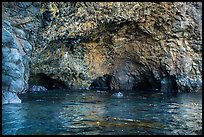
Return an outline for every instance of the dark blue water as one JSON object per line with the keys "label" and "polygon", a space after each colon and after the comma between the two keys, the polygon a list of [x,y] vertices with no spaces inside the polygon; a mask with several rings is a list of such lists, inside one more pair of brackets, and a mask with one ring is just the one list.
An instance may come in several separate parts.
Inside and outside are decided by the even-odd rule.
{"label": "dark blue water", "polygon": [[182,93],[166,94],[146,92],[131,92],[123,91],[124,97],[120,98],[111,97],[111,94],[106,92],[86,91],[56,91],[52,90],[45,93],[32,94],[28,94],[21,96],[22,102],[21,104],[8,104],[2,106],[2,134],[7,135],[17,135],[21,134],[26,135],[74,135],[78,134],[83,135],[162,135],[187,135],[202,134],[202,93]]}

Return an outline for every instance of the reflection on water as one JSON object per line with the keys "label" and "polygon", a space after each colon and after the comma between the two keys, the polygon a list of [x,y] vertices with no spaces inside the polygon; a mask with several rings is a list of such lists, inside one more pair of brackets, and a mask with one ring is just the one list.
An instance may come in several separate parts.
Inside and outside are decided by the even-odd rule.
{"label": "reflection on water", "polygon": [[136,93],[138,92],[123,92],[124,96],[123,98],[118,98],[112,97],[108,92],[84,91],[48,91],[50,92],[37,94],[33,93],[27,94],[20,97],[23,100],[21,104],[11,104],[3,105],[2,110],[2,134],[24,134],[35,135],[46,134],[53,135],[51,134],[70,135],[76,134],[95,135],[99,134],[114,135],[126,135],[130,134],[141,135],[147,135],[151,134],[156,135],[171,135],[202,134],[202,93],[189,93],[167,94],[144,92]]}

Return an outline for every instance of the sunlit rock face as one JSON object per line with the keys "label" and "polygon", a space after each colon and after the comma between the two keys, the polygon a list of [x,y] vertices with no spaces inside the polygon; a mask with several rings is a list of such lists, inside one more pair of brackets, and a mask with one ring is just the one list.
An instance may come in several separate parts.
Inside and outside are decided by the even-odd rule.
{"label": "sunlit rock face", "polygon": [[[171,89],[176,89],[180,92],[199,92],[202,88],[202,7],[202,3],[190,2],[185,3],[179,2],[172,3],[164,2],[92,2],[48,2],[36,3],[35,2],[26,4],[18,3],[13,3],[19,8],[15,8],[7,6],[6,15],[10,22],[23,20],[24,24],[20,27],[25,30],[33,49],[31,57],[32,62],[30,72],[33,77],[29,80],[32,82],[35,75],[44,74],[54,80],[61,81],[68,87],[77,89],[90,87],[94,80],[105,75],[109,75],[110,79],[108,87],[113,90],[130,89],[141,87],[164,89],[170,85],[167,84],[172,82],[164,82],[165,77],[166,79],[173,77],[173,83],[177,84]],[[18,12],[14,13],[11,9],[18,11],[24,6],[24,12]]]}

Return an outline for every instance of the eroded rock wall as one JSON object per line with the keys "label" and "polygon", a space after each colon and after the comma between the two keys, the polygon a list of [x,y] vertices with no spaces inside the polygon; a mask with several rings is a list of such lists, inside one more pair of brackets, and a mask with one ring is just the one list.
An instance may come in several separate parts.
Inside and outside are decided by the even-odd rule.
{"label": "eroded rock wall", "polygon": [[30,60],[30,56],[32,49],[32,47],[25,37],[25,33],[21,30],[15,27],[12,27],[8,21],[4,20],[2,22],[2,75],[2,97],[3,101],[2,102],[3,104],[12,103],[19,103],[22,101],[18,98],[17,93],[21,93],[27,90],[30,71],[29,64]]}
{"label": "eroded rock wall", "polygon": [[[139,87],[144,83],[149,83],[145,85],[152,88],[161,89],[161,84],[169,82],[162,82],[163,79],[173,78],[179,91],[186,92],[196,92],[201,91],[202,87],[202,3],[196,2],[140,2],[43,2],[41,3],[32,3],[27,7],[36,9],[36,13],[32,14],[24,13],[26,20],[29,16],[32,21],[23,25],[22,29],[28,28],[29,24],[33,27],[31,32],[27,33],[31,40],[33,46],[31,70],[31,74],[34,76],[42,73],[55,80],[62,81],[69,87],[78,89],[89,87],[94,80],[104,75],[111,75],[110,85],[111,89],[129,89]],[[163,87],[169,87],[164,85]]]}
{"label": "eroded rock wall", "polygon": [[30,37],[28,31],[32,32],[33,31],[34,31],[30,24],[29,24],[33,18],[27,16],[28,14],[30,15],[34,15],[25,7],[29,7],[32,8],[32,3],[15,3],[10,2],[12,3],[2,3],[2,104],[13,103],[19,103],[22,101],[18,98],[17,94],[20,93],[25,93],[28,88],[28,82],[30,75],[30,68],[31,56],[34,43],[33,39],[32,41],[32,36]]}
{"label": "eroded rock wall", "polygon": [[[143,3],[133,2],[122,3],[118,2],[98,3],[88,3],[78,2],[76,3],[43,3],[41,7],[43,15],[43,22],[46,23],[44,28],[38,34],[43,37],[41,46],[46,45],[46,54],[40,54],[43,58],[48,57],[46,60],[52,71],[46,66],[41,68],[37,67],[39,71],[49,74],[53,73],[55,77],[57,76],[62,80],[77,88],[80,86],[89,86],[92,80],[105,74],[113,75],[115,70],[121,61],[128,60],[135,62],[135,67],[140,68],[132,71],[135,75],[129,77],[125,75],[123,81],[128,80],[137,82],[137,79],[142,79],[146,78],[153,86],[158,85],[154,81],[160,81],[164,77],[174,76],[180,91],[196,91],[201,88],[202,78],[202,59],[202,42],[202,15],[201,11],[202,7],[202,3]],[[118,83],[112,86],[114,90],[120,82],[116,80]],[[141,67],[146,69],[142,72],[136,72],[142,70]],[[51,59],[54,54],[56,61]],[[57,48],[52,52],[53,49],[48,46]],[[116,76],[112,79],[118,79]],[[134,79],[130,77],[135,77]]]}

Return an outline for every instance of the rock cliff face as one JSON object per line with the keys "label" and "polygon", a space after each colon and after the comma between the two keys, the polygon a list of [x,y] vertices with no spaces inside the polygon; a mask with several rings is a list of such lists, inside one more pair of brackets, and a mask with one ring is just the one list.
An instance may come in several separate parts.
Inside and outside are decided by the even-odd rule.
{"label": "rock cliff face", "polygon": [[4,20],[2,22],[2,97],[3,101],[2,102],[3,104],[10,103],[14,103],[21,102],[19,98],[17,97],[16,93],[21,93],[25,91],[28,87],[28,83],[30,70],[29,67],[30,55],[32,50],[32,46],[30,44],[26,39],[24,31],[21,30],[15,27],[12,27],[8,21]]}
{"label": "rock cliff face", "polygon": [[4,13],[7,21],[25,31],[27,37],[33,48],[31,59],[29,84],[44,84],[42,79],[41,83],[35,78],[44,75],[52,81],[58,81],[64,87],[77,89],[89,87],[100,78],[109,80],[105,82],[107,87],[114,90],[142,88],[160,89],[164,90],[170,88],[169,92],[176,90],[180,92],[199,92],[202,88],[202,3],[192,2],[188,2],[184,3],[180,2],[173,3],[167,2],[103,2],[45,2],[39,3],[13,3],[4,5]]}
{"label": "rock cliff face", "polygon": [[[28,88],[28,82],[30,74],[30,69],[29,65],[31,60],[31,55],[33,47],[33,44],[31,45],[30,41],[26,32],[26,29],[21,29],[25,27],[20,25],[27,23],[24,19],[26,19],[25,15],[23,18],[23,12],[26,12],[22,10],[19,9],[24,9],[24,7],[22,7],[27,5],[28,4],[21,3],[3,3],[2,6],[2,104],[13,103],[20,103],[21,101],[16,94],[25,92]],[[11,18],[14,16],[16,18]]]}

